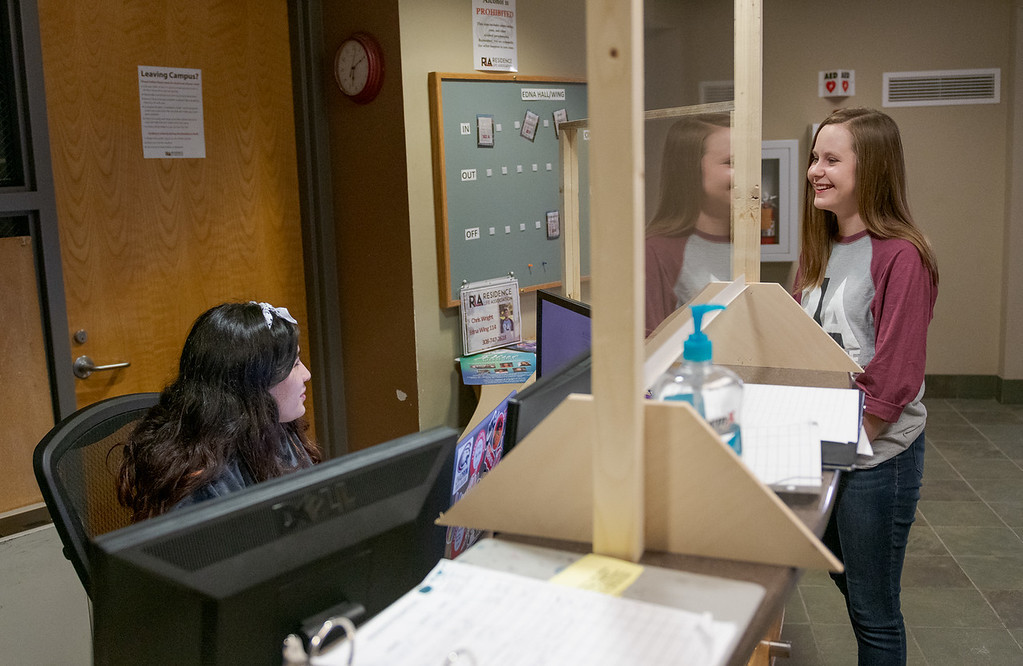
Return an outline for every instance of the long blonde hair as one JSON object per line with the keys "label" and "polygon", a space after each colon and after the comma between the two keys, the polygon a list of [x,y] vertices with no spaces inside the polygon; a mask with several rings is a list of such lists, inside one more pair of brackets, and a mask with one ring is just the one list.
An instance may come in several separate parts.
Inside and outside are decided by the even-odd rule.
{"label": "long blonde hair", "polygon": [[656,211],[646,227],[646,236],[681,236],[692,233],[704,202],[702,163],[707,138],[717,129],[730,127],[729,113],[709,113],[686,116],[675,122],[669,129],[663,150],[658,202]]}
{"label": "long blonde hair", "polygon": [[[915,246],[934,284],[938,285],[938,272],[935,254],[927,238],[914,222],[909,210],[906,194],[906,176],[903,147],[897,125],[888,115],[872,109],[851,108],[836,110],[821,123],[813,139],[814,147],[821,128],[827,125],[844,125],[852,136],[856,163],[855,174],[858,211],[870,235],[879,238],[903,238]],[[814,207],[814,192],[807,178],[804,182],[804,203],[801,225],[800,281],[794,286],[798,292],[822,284],[832,245],[839,237],[838,219],[833,212]]]}

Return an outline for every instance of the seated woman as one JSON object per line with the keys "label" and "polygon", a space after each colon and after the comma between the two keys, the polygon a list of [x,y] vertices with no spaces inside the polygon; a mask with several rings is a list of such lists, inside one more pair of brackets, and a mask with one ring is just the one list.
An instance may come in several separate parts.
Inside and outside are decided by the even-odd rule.
{"label": "seated woman", "polygon": [[132,511],[134,521],[143,520],[179,507],[218,497],[320,461],[319,449],[305,435],[305,384],[311,376],[299,357],[298,325],[285,308],[276,308],[267,303],[224,303],[205,312],[196,320],[184,344],[177,379],[163,390],[159,401],[137,426],[125,447],[118,478],[118,500]]}

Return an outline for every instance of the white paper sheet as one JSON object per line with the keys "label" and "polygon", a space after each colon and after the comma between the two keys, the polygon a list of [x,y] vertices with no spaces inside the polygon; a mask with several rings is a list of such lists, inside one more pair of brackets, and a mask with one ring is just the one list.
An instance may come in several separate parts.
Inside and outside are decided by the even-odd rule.
{"label": "white paper sheet", "polygon": [[[465,662],[483,666],[563,666],[573,664],[591,666],[703,664],[710,665],[725,663],[725,650],[737,631],[735,625],[683,610],[568,587],[449,560],[442,560],[420,585],[358,630],[354,640],[354,666],[443,665],[452,653],[462,653]],[[317,666],[347,664],[348,645],[342,645],[314,661]]]}

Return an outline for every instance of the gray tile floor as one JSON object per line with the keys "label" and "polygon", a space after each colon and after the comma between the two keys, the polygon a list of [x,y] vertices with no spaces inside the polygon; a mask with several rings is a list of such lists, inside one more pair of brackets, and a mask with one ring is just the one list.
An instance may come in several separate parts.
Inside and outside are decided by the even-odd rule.
{"label": "gray tile floor", "polygon": [[[909,663],[936,666],[960,664],[1023,664],[1023,405],[1002,405],[992,400],[924,400],[928,410],[924,482],[916,522],[912,528],[902,583],[902,603],[908,631]],[[778,662],[791,666],[856,664],[856,645],[840,593],[825,572],[807,572],[787,604],[783,637],[794,645],[792,657]]]}

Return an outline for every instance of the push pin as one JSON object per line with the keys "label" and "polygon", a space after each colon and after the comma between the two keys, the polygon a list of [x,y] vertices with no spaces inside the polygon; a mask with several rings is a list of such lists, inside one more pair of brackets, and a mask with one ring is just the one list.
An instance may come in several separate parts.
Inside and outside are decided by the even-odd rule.
{"label": "push pin", "polygon": [[528,267],[531,275],[532,272],[533,264],[529,263],[531,264],[527,264]]}

